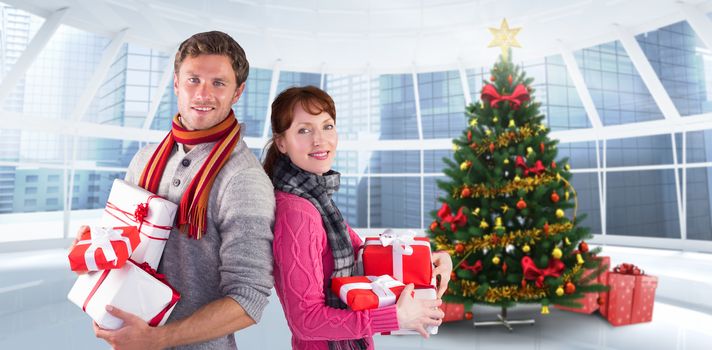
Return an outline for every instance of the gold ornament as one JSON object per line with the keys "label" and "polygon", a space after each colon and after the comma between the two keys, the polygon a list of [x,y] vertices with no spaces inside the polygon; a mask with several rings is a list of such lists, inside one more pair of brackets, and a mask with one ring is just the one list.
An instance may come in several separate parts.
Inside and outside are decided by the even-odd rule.
{"label": "gold ornament", "polygon": [[472,164],[472,162],[468,160],[465,161],[460,164],[460,168],[463,172],[464,171],[470,168]]}
{"label": "gold ornament", "polygon": [[556,173],[556,179],[557,181],[561,181],[562,178],[561,177],[560,173]]}
{"label": "gold ornament", "polygon": [[522,251],[525,253],[529,253],[531,249],[529,245],[528,244],[524,244],[526,245],[522,246]]}
{"label": "gold ornament", "polygon": [[482,219],[479,226],[480,228],[485,229],[489,227],[488,223],[483,219]]}
{"label": "gold ornament", "polygon": [[502,221],[501,217],[496,217],[495,222],[495,229],[497,229],[502,228]]}
{"label": "gold ornament", "polygon": [[564,290],[560,285],[556,290],[555,292],[557,296],[563,296],[564,294]]}
{"label": "gold ornament", "polygon": [[483,109],[484,108],[484,104],[482,100],[480,100],[480,108]]}
{"label": "gold ornament", "polygon": [[543,315],[549,314],[549,309],[547,305],[543,305],[541,309],[541,314],[545,314]]}
{"label": "gold ornament", "polygon": [[510,163],[509,159],[504,159],[503,163],[506,165]]}
{"label": "gold ornament", "polygon": [[470,120],[469,125],[473,127],[477,125],[477,123],[478,123],[476,118],[474,118]]}
{"label": "gold ornament", "polygon": [[502,209],[503,213],[506,213],[509,209],[509,207],[505,204],[500,207]]}
{"label": "gold ornament", "polygon": [[541,124],[538,126],[539,130],[543,132],[547,130],[546,126],[543,124]]}
{"label": "gold ornament", "polygon": [[498,122],[498,117],[495,116],[493,119],[493,122],[496,123]]}
{"label": "gold ornament", "polygon": [[566,169],[564,170],[570,171],[571,167],[568,163],[566,164],[565,164],[564,168]]}
{"label": "gold ornament", "polygon": [[552,257],[556,259],[560,259],[562,256],[562,252],[557,246],[552,252]]}
{"label": "gold ornament", "polygon": [[527,147],[526,152],[527,150],[527,155],[529,155],[534,152],[532,147]]}
{"label": "gold ornament", "polygon": [[565,200],[568,201],[569,199],[569,192],[567,191],[565,191]]}
{"label": "gold ornament", "polygon": [[500,258],[497,256],[496,256],[492,258],[492,262],[494,265],[498,265],[500,262]]}
{"label": "gold ornament", "polygon": [[576,253],[577,262],[579,265],[583,265],[584,263],[584,261],[581,254],[579,252],[577,255]]}
{"label": "gold ornament", "polygon": [[514,28],[510,29],[507,20],[503,19],[501,23],[499,28],[489,28],[489,30],[494,37],[490,43],[489,43],[488,47],[500,47],[502,54],[502,58],[507,61],[508,55],[508,51],[510,47],[516,47],[521,48],[521,46],[516,39],[516,36],[522,28]]}
{"label": "gold ornament", "polygon": [[564,241],[567,246],[571,244],[571,243],[568,237],[566,237],[565,236]]}
{"label": "gold ornament", "polygon": [[515,122],[513,119],[510,119],[508,126],[509,128],[513,128],[516,127]]}
{"label": "gold ornament", "polygon": [[557,209],[555,213],[555,214],[557,218],[561,218],[564,217],[564,211],[561,209]]}
{"label": "gold ornament", "polygon": [[452,147],[453,151],[457,152],[460,148],[457,144],[453,144]]}
{"label": "gold ornament", "polygon": [[518,182],[522,180],[521,179],[517,174],[514,179],[514,182]]}
{"label": "gold ornament", "polygon": [[492,132],[492,131],[488,129],[486,130],[485,131],[486,136],[490,136]]}
{"label": "gold ornament", "polygon": [[479,216],[480,210],[480,208],[475,208],[472,212],[473,215],[475,216]]}

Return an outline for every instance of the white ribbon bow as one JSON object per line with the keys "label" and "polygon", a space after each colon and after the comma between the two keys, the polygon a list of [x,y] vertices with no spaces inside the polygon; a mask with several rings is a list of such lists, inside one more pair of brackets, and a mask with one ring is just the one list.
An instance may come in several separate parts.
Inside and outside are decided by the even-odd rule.
{"label": "white ribbon bow", "polygon": [[413,255],[413,250],[411,244],[415,242],[414,238],[416,236],[415,232],[409,230],[403,233],[397,233],[390,229],[385,230],[379,237],[379,238],[383,247],[391,245],[393,247],[393,251],[398,253],[400,255]]}
{"label": "white ribbon bow", "polygon": [[117,229],[102,227],[96,227],[92,226],[90,229],[91,237],[89,240],[83,240],[78,242],[77,244],[90,244],[85,253],[84,257],[88,271],[97,271],[98,269],[95,258],[95,253],[97,249],[101,249],[107,262],[113,262],[114,266],[116,266],[118,257],[111,244],[111,241],[123,241],[126,245],[129,257],[131,255],[132,249],[129,238],[125,237],[121,235],[122,231]]}
{"label": "white ribbon bow", "polygon": [[372,290],[377,295],[379,302],[378,308],[395,304],[396,300],[396,295],[389,289],[399,286],[404,286],[404,284],[388,275],[384,275],[380,276],[364,276],[369,279],[370,283],[363,282],[351,283],[341,286],[339,295],[342,301],[346,303],[348,299],[347,296],[349,291],[359,289]]}

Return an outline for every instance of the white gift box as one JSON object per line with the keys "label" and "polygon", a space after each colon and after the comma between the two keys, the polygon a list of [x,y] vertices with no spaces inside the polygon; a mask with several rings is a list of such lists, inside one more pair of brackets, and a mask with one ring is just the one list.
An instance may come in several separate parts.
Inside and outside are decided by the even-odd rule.
{"label": "white gift box", "polygon": [[177,205],[144,189],[119,179],[115,179],[101,219],[101,225],[109,227],[122,226],[135,226],[139,228],[141,242],[131,255],[131,259],[139,263],[146,262],[155,270],[159,265],[165,244],[170,234],[178,207]]}
{"label": "white gift box", "polygon": [[105,309],[108,304],[125,311],[136,315],[152,326],[159,326],[165,323],[180,297],[177,291],[165,282],[160,280],[134,262],[130,260],[121,268],[87,273],[79,276],[68,295],[68,299],[81,308],[103,329],[119,329],[124,321],[109,314]]}
{"label": "white gift box", "polygon": [[[426,288],[422,289],[414,289],[414,299],[433,300],[437,298],[436,290],[433,288]],[[393,335],[420,335],[417,331],[409,329],[398,329],[400,330],[391,331],[390,334]],[[438,333],[438,326],[430,326],[425,329],[429,334],[433,335]]]}

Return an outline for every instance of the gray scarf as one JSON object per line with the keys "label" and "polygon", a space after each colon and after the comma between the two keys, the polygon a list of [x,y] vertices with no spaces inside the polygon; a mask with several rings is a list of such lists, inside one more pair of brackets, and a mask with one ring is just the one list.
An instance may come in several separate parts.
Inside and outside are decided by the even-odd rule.
{"label": "gray scarf", "polygon": [[[313,204],[320,213],[334,260],[334,270],[331,277],[346,277],[353,275],[354,265],[354,253],[351,239],[342,215],[331,198],[333,193],[338,190],[340,182],[340,173],[332,170],[321,176],[305,171],[294,165],[287,156],[281,155],[277,161],[273,173],[273,181],[275,189],[307,199]],[[363,339],[352,339],[354,340],[329,341],[329,350],[363,350],[368,348],[367,340]],[[326,287],[325,304],[334,308],[344,309],[348,307],[331,290],[331,280]]]}

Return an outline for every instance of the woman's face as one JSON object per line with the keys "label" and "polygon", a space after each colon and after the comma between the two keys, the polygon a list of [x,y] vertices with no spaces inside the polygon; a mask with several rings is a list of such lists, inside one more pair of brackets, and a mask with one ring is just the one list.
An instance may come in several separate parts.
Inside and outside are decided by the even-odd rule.
{"label": "woman's face", "polygon": [[313,115],[305,111],[299,103],[294,107],[293,120],[289,128],[281,136],[277,137],[275,141],[280,152],[287,155],[294,164],[303,170],[319,175],[323,174],[329,171],[333,162],[338,141],[335,123],[334,119],[327,113],[323,112],[317,115]]}

